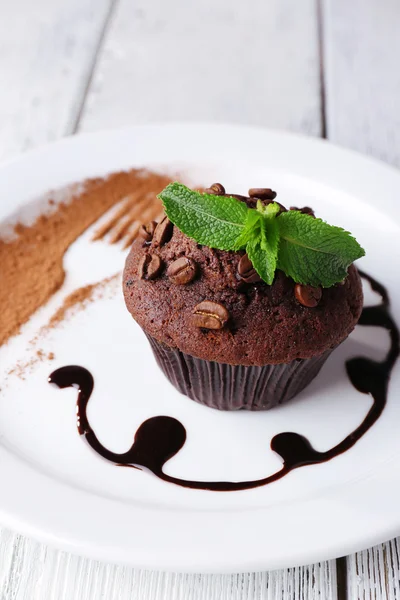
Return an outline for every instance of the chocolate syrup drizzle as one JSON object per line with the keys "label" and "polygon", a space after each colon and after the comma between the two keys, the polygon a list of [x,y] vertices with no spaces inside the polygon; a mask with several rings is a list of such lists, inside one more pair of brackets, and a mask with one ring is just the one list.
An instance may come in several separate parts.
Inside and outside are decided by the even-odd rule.
{"label": "chocolate syrup drizzle", "polygon": [[163,465],[182,448],[186,439],[186,430],[178,420],[167,416],[156,416],[145,421],[137,430],[133,444],[127,452],[119,454],[109,450],[99,441],[88,420],[87,407],[94,385],[93,377],[87,369],[79,366],[67,366],[56,370],[49,376],[49,382],[55,384],[60,388],[74,387],[78,388],[77,411],[77,425],[79,434],[84,436],[90,447],[102,457],[118,465],[148,470],[161,479],[180,486],[195,489],[218,491],[235,491],[255,488],[269,484],[283,477],[296,468],[326,462],[350,449],[368,431],[381,415],[386,403],[388,386],[390,375],[400,351],[399,345],[400,339],[399,331],[389,312],[389,300],[387,289],[367,274],[360,272],[361,276],[370,283],[372,289],[380,295],[382,300],[381,304],[364,308],[359,323],[360,325],[381,327],[387,330],[390,336],[390,348],[384,360],[379,362],[363,357],[355,357],[346,362],[347,374],[352,384],[359,392],[370,395],[373,399],[373,403],[363,422],[351,433],[338,444],[329,450],[322,452],[315,450],[308,439],[294,432],[285,432],[274,436],[271,441],[271,449],[283,459],[282,469],[268,477],[254,481],[232,482],[210,482],[186,480],[173,477],[163,472]]}

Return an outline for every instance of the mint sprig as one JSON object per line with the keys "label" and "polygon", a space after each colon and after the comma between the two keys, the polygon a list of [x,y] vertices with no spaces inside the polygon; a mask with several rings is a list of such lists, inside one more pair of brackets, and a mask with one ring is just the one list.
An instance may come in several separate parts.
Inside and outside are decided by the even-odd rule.
{"label": "mint sprig", "polygon": [[276,202],[265,206],[259,201],[255,209],[248,208],[246,204],[233,197],[204,194],[191,190],[182,184],[176,182],[168,185],[159,195],[168,217],[181,231],[201,244],[217,249],[238,251],[245,249],[257,273],[268,285],[272,284],[277,268],[283,271],[297,283],[328,287],[340,282],[346,277],[349,265],[366,253],[357,242],[345,229],[329,225],[322,220],[297,211],[280,212],[280,207]]}

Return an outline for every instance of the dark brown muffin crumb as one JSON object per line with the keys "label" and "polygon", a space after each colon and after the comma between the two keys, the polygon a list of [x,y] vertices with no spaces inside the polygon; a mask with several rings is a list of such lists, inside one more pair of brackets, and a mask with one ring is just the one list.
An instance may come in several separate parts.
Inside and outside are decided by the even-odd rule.
{"label": "dark brown muffin crumb", "polygon": [[[151,244],[143,246],[143,240],[135,240],[127,259],[123,279],[126,305],[129,311],[146,333],[170,347],[199,358],[228,364],[259,365],[287,363],[296,359],[309,358],[322,353],[343,341],[354,328],[361,313],[363,298],[360,278],[355,267],[351,266],[344,284],[324,289],[316,307],[305,306],[296,299],[294,282],[279,270],[271,287],[263,282],[247,281],[238,275],[238,268],[244,272],[243,253],[219,251],[198,244],[173,227],[172,236],[169,240],[170,229],[162,244],[155,234]],[[189,260],[196,275],[182,286],[171,277],[171,266],[184,257]],[[153,280],[140,278],[140,267],[149,255],[158,256],[165,267]],[[194,316],[197,307],[206,301],[222,306],[230,319],[221,319],[222,309],[219,316]],[[202,323],[214,323],[215,328],[201,327]]]}

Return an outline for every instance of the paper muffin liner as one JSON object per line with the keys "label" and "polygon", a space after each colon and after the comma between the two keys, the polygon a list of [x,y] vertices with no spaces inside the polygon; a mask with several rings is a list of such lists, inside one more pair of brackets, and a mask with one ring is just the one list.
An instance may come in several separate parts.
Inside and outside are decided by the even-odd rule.
{"label": "paper muffin liner", "polygon": [[196,358],[159,342],[152,337],[147,335],[157,362],[169,381],[183,394],[196,401],[209,407],[221,410],[268,410],[291,399],[306,387],[316,376],[331,353],[332,349],[327,350],[322,354],[309,359],[298,359],[288,363],[254,366],[230,365]]}

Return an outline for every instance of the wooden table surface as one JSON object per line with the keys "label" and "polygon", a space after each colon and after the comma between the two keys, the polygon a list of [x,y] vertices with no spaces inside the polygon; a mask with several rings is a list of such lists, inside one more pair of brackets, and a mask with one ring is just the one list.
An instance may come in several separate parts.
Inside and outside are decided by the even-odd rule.
{"label": "wooden table surface", "polygon": [[[200,120],[233,122],[285,129],[327,139],[400,166],[400,4],[398,0],[176,0],[0,0],[0,159],[6,159],[35,146],[77,132],[164,120]],[[3,529],[0,534],[0,600],[30,600],[171,600],[351,599],[400,599],[400,538],[343,559],[275,572],[222,576],[169,574],[142,571],[91,561],[50,548]]]}

